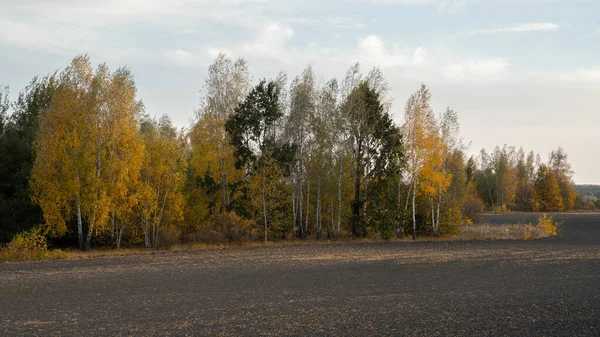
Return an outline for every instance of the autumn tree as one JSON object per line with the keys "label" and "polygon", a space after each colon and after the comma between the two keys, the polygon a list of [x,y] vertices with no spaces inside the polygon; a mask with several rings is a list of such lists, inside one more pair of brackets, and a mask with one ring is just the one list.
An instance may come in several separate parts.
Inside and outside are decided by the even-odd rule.
{"label": "autumn tree", "polygon": [[567,153],[560,147],[556,150],[551,152],[549,158],[549,166],[553,171],[558,183],[565,210],[570,210],[574,208],[576,204],[577,195],[572,178],[573,176],[573,172],[570,164],[568,161]]}
{"label": "autumn tree", "polygon": [[228,134],[225,130],[225,123],[238,105],[244,98],[250,87],[250,79],[246,61],[240,58],[233,61],[223,54],[219,54],[209,68],[202,92],[201,105],[197,113],[197,119],[192,128],[190,134],[192,149],[192,155],[191,164],[197,178],[214,180],[219,186],[217,197],[221,207],[229,208],[232,197],[231,187],[239,178],[235,169],[233,151]]}
{"label": "autumn tree", "polygon": [[525,211],[530,211],[528,212],[536,211],[538,207],[537,202],[537,197],[535,193],[535,156],[532,150],[526,157],[522,148],[520,148],[517,154],[517,162],[516,166],[517,180],[517,187],[515,197],[515,203],[518,210]]}
{"label": "autumn tree", "polygon": [[558,211],[564,210],[564,204],[560,193],[560,189],[554,173],[552,169],[546,165],[542,164],[538,169],[535,184],[535,191],[537,195],[540,206],[540,210],[545,212]]}
{"label": "autumn tree", "polygon": [[[309,219],[310,201],[310,180],[309,161],[311,160],[313,140],[314,139],[310,122],[314,119],[317,103],[317,94],[315,81],[313,72],[311,67],[307,67],[300,76],[294,78],[290,86],[290,107],[285,130],[286,137],[297,146],[295,156],[297,159],[292,177],[292,198],[293,226],[299,229],[298,235],[303,238],[307,235]],[[304,217],[304,205],[306,208],[306,214]]]}
{"label": "autumn tree", "polygon": [[411,96],[407,102],[405,108],[404,122],[402,126],[404,141],[404,146],[406,157],[406,179],[410,184],[409,195],[412,193],[412,230],[413,240],[416,239],[416,206],[417,191],[420,186],[420,180],[422,173],[428,162],[436,150],[437,138],[437,126],[434,114],[430,104],[431,95],[428,89],[425,85],[421,85],[420,89]]}
{"label": "autumn tree", "polygon": [[[120,68],[111,73],[106,65],[102,64],[94,72],[87,56],[77,56],[58,78],[55,91],[50,107],[41,115],[39,131],[35,143],[35,161],[31,177],[32,199],[42,207],[46,232],[55,235],[64,235],[74,207],[80,249],[89,250],[93,235],[108,228],[110,210],[115,193],[114,182],[124,180],[132,168],[139,167],[132,152],[140,150],[135,145],[137,137],[136,119],[141,110],[141,103],[136,100],[136,87],[131,74],[126,68]],[[88,227],[84,238],[84,221]]]}
{"label": "autumn tree", "polygon": [[[140,175],[137,194],[139,199],[138,204],[141,220],[141,225],[144,236],[144,243],[147,248],[153,247],[158,248],[161,229],[183,222],[183,213],[184,201],[183,190],[187,161],[180,136],[168,116],[163,116],[158,120],[145,117],[141,124],[141,132],[144,145],[143,162]],[[169,221],[165,221],[166,215],[170,217]]]}

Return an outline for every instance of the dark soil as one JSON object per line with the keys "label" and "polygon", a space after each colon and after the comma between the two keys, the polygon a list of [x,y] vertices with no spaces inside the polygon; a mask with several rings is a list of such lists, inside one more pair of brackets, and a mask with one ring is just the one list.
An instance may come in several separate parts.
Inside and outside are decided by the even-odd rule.
{"label": "dark soil", "polygon": [[[226,336],[235,335],[360,336],[375,335],[462,336],[466,335],[549,336],[600,336],[600,214],[556,215],[557,220],[564,222],[558,238],[529,241],[354,243],[212,249],[200,251],[31,263],[0,264],[0,335],[61,335],[76,336],[137,335],[142,336],[161,335]],[[485,216],[489,223],[535,222],[535,216],[527,215]]]}

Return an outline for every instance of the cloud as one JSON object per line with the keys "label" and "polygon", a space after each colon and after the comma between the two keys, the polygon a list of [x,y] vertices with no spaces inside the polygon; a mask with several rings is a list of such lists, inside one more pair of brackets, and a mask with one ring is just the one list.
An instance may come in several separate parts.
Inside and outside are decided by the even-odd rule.
{"label": "cloud", "polygon": [[340,28],[344,29],[351,28],[363,29],[367,27],[367,25],[363,23],[358,22],[357,23],[355,19],[348,17],[327,17],[326,22],[333,26],[335,28]]}
{"label": "cloud", "polygon": [[491,33],[499,33],[522,32],[535,32],[533,31],[542,32],[556,31],[562,26],[555,23],[547,22],[534,22],[530,23],[524,23],[508,25],[496,27],[497,28],[478,30],[473,33],[484,33],[482,34]]}
{"label": "cloud", "polygon": [[482,58],[470,58],[458,63],[451,63],[442,67],[441,72],[446,78],[452,81],[470,81],[475,80],[482,81],[495,80],[507,77],[509,64],[504,58],[492,58],[488,59]]}
{"label": "cloud", "polygon": [[379,66],[384,67],[411,66],[423,66],[427,61],[427,53],[425,49],[421,47],[416,48],[414,51],[406,51],[396,47],[391,49],[387,48],[382,39],[375,35],[370,35],[360,40],[358,45],[360,59],[365,60],[370,63],[373,63]]}
{"label": "cloud", "polygon": [[396,6],[427,6],[435,8],[441,13],[453,14],[456,13],[464,12],[472,5],[493,5],[497,4],[499,5],[510,4],[515,5],[533,3],[545,3],[555,1],[553,0],[356,0],[354,1],[379,5]]}
{"label": "cloud", "polygon": [[583,87],[592,86],[596,87],[600,86],[600,66],[592,66],[594,67],[579,68],[557,71],[550,72],[548,77],[563,82],[582,85]]}
{"label": "cloud", "polygon": [[258,53],[275,56],[279,53],[284,52],[286,47],[287,42],[291,39],[294,34],[294,30],[292,28],[276,23],[270,23],[261,30],[255,40],[251,43],[244,45],[243,50],[250,53]]}

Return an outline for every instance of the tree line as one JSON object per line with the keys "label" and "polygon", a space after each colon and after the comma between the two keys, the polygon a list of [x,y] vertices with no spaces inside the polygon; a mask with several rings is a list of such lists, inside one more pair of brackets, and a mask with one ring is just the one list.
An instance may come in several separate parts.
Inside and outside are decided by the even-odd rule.
{"label": "tree line", "polygon": [[381,236],[452,235],[462,225],[474,222],[483,210],[562,211],[579,207],[566,152],[559,148],[551,153],[549,163],[542,163],[539,156],[507,146],[470,157],[460,133],[458,113],[450,107],[437,115],[431,107],[431,93],[424,84],[406,101],[402,123],[396,123],[391,114],[392,101],[384,75],[377,67],[363,74],[359,64],[350,67],[343,79],[319,80],[310,66],[290,81],[284,71],[273,79],[264,79],[253,85],[246,61],[219,55],[209,67],[193,122],[185,128],[176,128],[167,115],[157,119],[145,114],[132,73],[125,67],[111,71],[105,63],[93,68],[88,56],[77,56],[65,69],[47,76],[34,78],[13,103],[8,101],[8,86],[0,92],[0,240],[5,243],[18,233],[35,227],[56,242],[76,243],[84,251],[93,245],[162,247],[183,241],[222,242],[235,241]]}

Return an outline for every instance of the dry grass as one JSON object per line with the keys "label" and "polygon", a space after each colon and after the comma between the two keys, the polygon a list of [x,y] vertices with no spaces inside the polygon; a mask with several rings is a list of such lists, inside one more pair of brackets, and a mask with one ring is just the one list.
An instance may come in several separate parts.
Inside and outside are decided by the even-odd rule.
{"label": "dry grass", "polygon": [[521,240],[538,239],[552,236],[553,235],[541,227],[528,224],[516,224],[493,225],[484,224],[480,225],[464,226],[461,230],[460,239],[465,240]]}
{"label": "dry grass", "polygon": [[[86,252],[70,249],[63,251],[59,249],[53,250],[47,250],[45,239],[40,243],[27,239],[31,236],[35,238],[35,235],[26,235],[14,240],[6,247],[0,250],[0,261],[9,262],[32,261],[64,259],[80,259],[100,257],[113,257],[135,255],[149,255],[168,252],[190,252],[204,250],[226,249],[232,247],[277,247],[311,245],[325,245],[334,243],[379,242],[385,241],[378,235],[372,235],[366,238],[356,239],[344,237],[333,240],[317,240],[313,239],[301,240],[285,240],[274,242],[248,241],[215,244],[195,243],[178,244],[166,249],[159,250],[139,248],[114,249],[106,248],[101,248]],[[462,226],[460,235],[448,237],[421,237],[416,241],[461,241],[484,240],[524,240],[537,239],[557,236],[559,223],[555,222],[552,218],[543,214],[536,225],[530,224],[515,224],[493,225],[484,224]],[[409,236],[404,238],[387,240],[394,242],[413,242]]]}
{"label": "dry grass", "polygon": [[8,248],[0,249],[0,262],[14,262],[31,261],[54,260],[69,258],[67,257],[69,256],[59,249],[53,250],[33,249],[23,250],[19,250]]}

